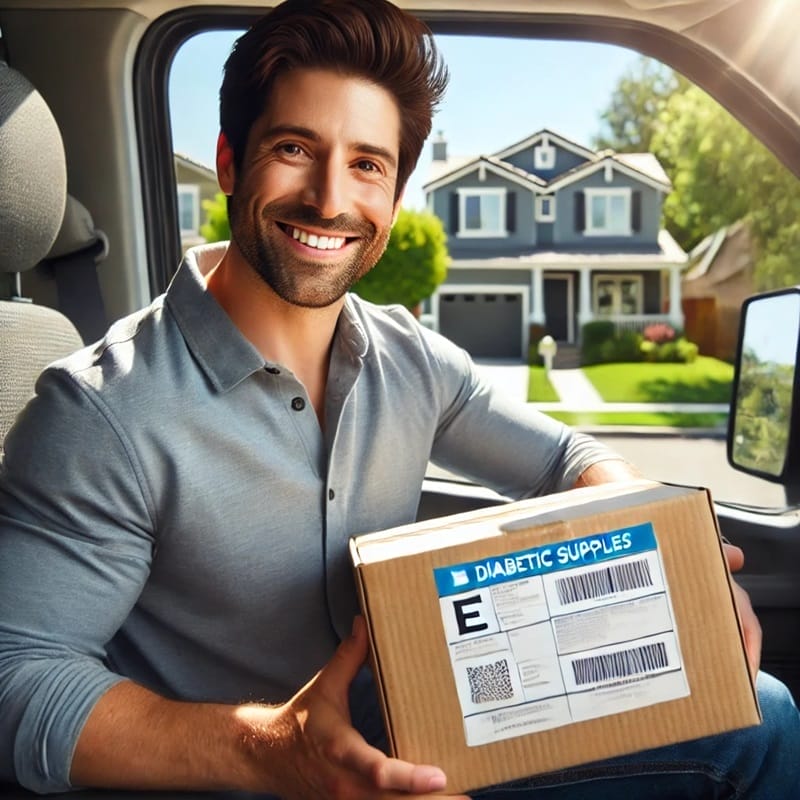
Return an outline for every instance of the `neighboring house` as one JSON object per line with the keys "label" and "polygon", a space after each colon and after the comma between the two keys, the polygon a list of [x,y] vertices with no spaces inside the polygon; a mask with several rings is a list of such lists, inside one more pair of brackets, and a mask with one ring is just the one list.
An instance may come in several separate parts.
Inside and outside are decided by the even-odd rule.
{"label": "neighboring house", "polygon": [[470,158],[450,159],[441,133],[434,142],[430,179],[424,186],[428,208],[444,222],[451,261],[447,278],[425,305],[423,320],[479,357],[525,358],[532,330],[544,330],[561,343],[578,344],[582,324],[597,319],[610,319],[620,328],[640,330],[653,321],[665,321],[682,330],[681,274],[686,262],[686,254],[660,225],[663,198],[671,189],[670,181],[653,154],[618,154],[608,150],[596,152],[545,129],[495,154]]}
{"label": "neighboring house", "polygon": [[190,247],[202,243],[206,240],[201,236],[199,230],[205,219],[202,204],[202,200],[211,199],[220,191],[215,171],[208,167],[181,154],[174,153],[174,160],[177,188],[178,211],[182,249],[183,253]]}
{"label": "neighboring house", "polygon": [[738,341],[738,329],[742,302],[755,292],[753,242],[749,227],[743,220],[720,229],[703,240],[689,253],[689,266],[682,279],[683,308],[685,316],[685,330],[688,338],[698,344],[701,353],[730,361],[735,358]]}

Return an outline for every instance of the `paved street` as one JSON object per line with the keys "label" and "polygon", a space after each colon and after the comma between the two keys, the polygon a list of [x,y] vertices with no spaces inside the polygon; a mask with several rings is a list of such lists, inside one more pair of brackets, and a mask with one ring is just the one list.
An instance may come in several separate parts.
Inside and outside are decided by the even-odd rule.
{"label": "paved street", "polygon": [[734,470],[727,462],[724,438],[649,435],[645,433],[610,435],[596,432],[597,438],[611,447],[640,468],[647,477],[657,480],[709,488],[714,499],[768,507],[779,507],[785,504],[783,486],[756,478]]}

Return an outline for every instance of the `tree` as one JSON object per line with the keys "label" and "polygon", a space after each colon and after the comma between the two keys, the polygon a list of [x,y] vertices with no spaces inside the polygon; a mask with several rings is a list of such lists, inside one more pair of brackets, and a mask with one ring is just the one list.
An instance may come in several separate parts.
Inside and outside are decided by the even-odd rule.
{"label": "tree", "polygon": [[200,228],[200,233],[207,242],[227,241],[231,238],[227,207],[227,196],[218,191],[213,200],[204,200],[202,206],[206,214],[206,221]]}
{"label": "tree", "polygon": [[677,91],[687,88],[690,84],[685,78],[659,62],[642,56],[635,63],[621,78],[613,93],[609,106],[601,115],[605,130],[596,136],[593,143],[596,149],[610,148],[618,152],[650,152],[652,139],[659,122],[659,116],[669,98]]}
{"label": "tree", "polygon": [[596,137],[597,144],[624,152],[634,150],[654,152],[672,181],[673,189],[663,204],[663,224],[686,251],[719,228],[744,218],[750,226],[755,244],[755,281],[757,290],[776,288],[800,282],[800,183],[756,138],[706,93],[666,67],[643,57],[618,83],[607,110],[600,115],[609,132]]}
{"label": "tree", "polygon": [[446,276],[449,257],[446,245],[446,236],[441,221],[431,213],[401,209],[392,231],[386,251],[374,268],[351,288],[364,299],[381,304],[397,303],[413,309],[424,299],[430,296]]}

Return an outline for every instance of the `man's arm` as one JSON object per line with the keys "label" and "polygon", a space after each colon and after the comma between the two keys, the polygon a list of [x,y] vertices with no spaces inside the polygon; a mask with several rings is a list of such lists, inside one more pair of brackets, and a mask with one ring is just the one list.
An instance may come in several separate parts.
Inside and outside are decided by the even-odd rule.
{"label": "man's arm", "polygon": [[445,788],[445,776],[439,768],[395,760],[367,744],[350,724],[347,689],[367,656],[367,637],[362,618],[357,617],[351,637],[342,642],[329,664],[287,703],[275,707],[253,704],[234,706],[168,701],[128,681],[111,688],[98,702],[79,737],[72,765],[71,780],[74,785],[148,789],[239,789],[276,794],[285,798],[367,798],[426,797]]}
{"label": "man's arm", "polygon": [[627,481],[641,479],[642,475],[635,467],[628,462],[620,458],[608,458],[608,459],[594,463],[582,471],[575,483],[575,488],[613,482]]}

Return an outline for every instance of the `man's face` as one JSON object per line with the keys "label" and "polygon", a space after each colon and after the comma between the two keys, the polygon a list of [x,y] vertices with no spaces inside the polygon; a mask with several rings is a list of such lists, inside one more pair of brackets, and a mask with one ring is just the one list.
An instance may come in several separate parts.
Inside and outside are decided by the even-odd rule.
{"label": "man's face", "polygon": [[232,239],[250,265],[285,302],[306,307],[325,307],[340,299],[352,285],[375,265],[386,247],[397,205],[394,199],[401,123],[397,106],[389,92],[365,80],[318,69],[301,69],[286,73],[276,81],[267,108],[251,129],[240,173],[234,176],[232,165],[219,171],[222,190],[230,195],[229,210]]}

